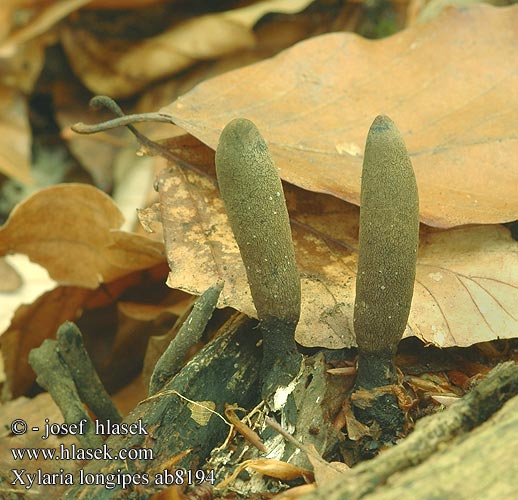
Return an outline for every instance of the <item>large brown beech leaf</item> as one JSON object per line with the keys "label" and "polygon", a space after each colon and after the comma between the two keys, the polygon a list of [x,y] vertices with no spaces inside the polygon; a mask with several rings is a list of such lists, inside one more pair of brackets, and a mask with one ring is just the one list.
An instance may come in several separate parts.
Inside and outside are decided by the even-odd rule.
{"label": "large brown beech leaf", "polygon": [[[510,338],[518,335],[518,244],[512,239],[508,230],[501,226],[476,226],[439,230],[422,225],[421,229],[415,293],[406,333],[441,347],[469,345],[498,338]],[[190,138],[179,138],[169,141],[170,151],[181,152],[190,165],[189,169],[175,164],[158,176],[160,203],[154,207],[155,218],[149,209],[143,213],[146,221],[162,218],[168,260],[171,270],[168,280],[169,286],[199,295],[221,277],[226,281],[218,306],[230,306],[252,316],[255,312],[239,250],[232,234],[214,176],[213,151]],[[308,192],[285,183],[286,197],[291,220],[297,260],[302,280],[302,315],[296,334],[297,341],[304,346],[322,346],[333,348],[355,345],[352,323],[357,263],[358,207],[328,195]]]}
{"label": "large brown beech leaf", "polygon": [[190,18],[179,22],[163,32],[140,42],[128,41],[124,43],[118,38],[111,40],[106,38],[100,39],[95,33],[74,24],[64,25],[61,31],[61,41],[75,72],[87,87],[96,93],[119,97],[128,96],[144,88],[149,83],[179,72],[201,61],[213,60],[253,46],[255,42],[253,27],[264,15],[271,12],[294,13],[304,9],[314,0],[266,0],[253,3],[240,8]]}
{"label": "large brown beech leaf", "polygon": [[388,114],[401,130],[414,166],[420,194],[420,218],[426,224],[444,228],[467,224],[511,221],[518,218],[518,182],[516,121],[518,100],[518,78],[516,50],[518,7],[496,8],[485,5],[476,5],[462,10],[448,9],[432,21],[414,26],[386,39],[372,42],[351,33],[326,34],[300,43],[270,59],[219,76],[203,83],[161,110],[165,116],[214,149],[222,129],[234,117],[246,117],[256,124],[268,143],[283,179],[308,190],[325,193],[358,204],[363,150],[370,123],[379,114]]}
{"label": "large brown beech leaf", "polygon": [[0,84],[0,106],[3,112],[0,121],[0,173],[18,180],[25,183],[31,183],[31,171],[29,162],[31,133],[27,115],[26,101],[22,94],[14,90]]}
{"label": "large brown beech leaf", "polygon": [[100,283],[111,281],[133,271],[148,268],[164,260],[163,245],[144,236],[124,232],[119,230],[123,220],[122,214],[110,197],[94,187],[81,184],[62,184],[39,191],[22,202],[13,210],[7,222],[0,229],[0,256],[12,253],[21,253],[27,255],[30,259],[46,268],[52,278],[62,284],[92,288],[96,288]]}

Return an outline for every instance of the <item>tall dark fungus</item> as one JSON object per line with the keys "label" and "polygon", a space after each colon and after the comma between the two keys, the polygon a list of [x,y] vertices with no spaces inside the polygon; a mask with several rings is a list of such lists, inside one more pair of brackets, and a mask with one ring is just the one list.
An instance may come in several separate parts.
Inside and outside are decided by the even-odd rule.
{"label": "tall dark fungus", "polygon": [[297,269],[287,208],[279,175],[267,146],[258,129],[251,121],[244,119],[234,119],[224,128],[219,141],[215,158],[219,188],[223,199],[231,227],[235,236],[245,267],[252,296],[257,312],[263,337],[263,359],[262,370],[264,399],[272,396],[278,388],[287,386],[299,372],[301,361],[294,338],[295,329],[299,320],[301,299],[300,277]]}
{"label": "tall dark fungus", "polygon": [[407,323],[413,294],[418,246],[419,224],[419,212],[418,191],[413,169],[401,135],[391,119],[386,116],[378,116],[371,125],[366,142],[362,174],[359,242],[359,257],[354,314],[354,327],[359,353],[356,387],[366,389],[393,384],[396,380],[394,361],[396,350]]}

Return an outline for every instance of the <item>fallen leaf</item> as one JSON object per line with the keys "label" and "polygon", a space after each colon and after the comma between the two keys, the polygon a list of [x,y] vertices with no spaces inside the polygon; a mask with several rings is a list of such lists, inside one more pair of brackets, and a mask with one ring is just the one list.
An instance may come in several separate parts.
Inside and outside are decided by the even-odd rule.
{"label": "fallen leaf", "polygon": [[316,489],[316,485],[313,483],[311,484],[306,484],[290,488],[274,496],[271,500],[295,500],[304,495],[308,494],[312,492]]}
{"label": "fallen leaf", "polygon": [[42,8],[34,10],[33,16],[24,25],[13,32],[0,44],[0,55],[11,55],[16,49],[20,45],[46,32],[53,26],[61,20],[92,0],[54,0]]}
{"label": "fallen leaf", "polygon": [[18,180],[24,183],[31,183],[30,162],[30,154],[31,132],[28,119],[26,99],[19,91],[0,85],[0,107],[2,110],[2,116],[0,120],[0,173]]}
{"label": "fallen leaf", "polygon": [[0,292],[4,293],[7,292],[13,292],[19,289],[22,284],[22,280],[16,269],[11,266],[4,258],[0,258]]}
{"label": "fallen leaf", "polygon": [[240,434],[251,444],[257,448],[261,452],[266,454],[267,450],[259,435],[236,415],[234,406],[226,404],[225,407],[225,415],[229,421],[234,427],[236,431]]}
{"label": "fallen leaf", "polygon": [[178,23],[168,30],[138,43],[128,43],[121,46],[120,40],[111,43],[97,37],[85,29],[71,25],[62,27],[61,40],[75,73],[79,75],[83,83],[95,93],[119,97],[129,96],[140,90],[150,83],[183,70],[200,61],[215,59],[234,52],[252,47],[256,41],[252,29],[259,19],[269,12],[285,12],[290,13],[302,10],[314,0],[265,0],[237,9],[191,18]]}
{"label": "fallen leaf", "polygon": [[122,416],[128,415],[138,404],[138,403],[146,398],[148,394],[148,387],[143,382],[141,376],[138,376],[117,392],[112,395],[112,399]]}
{"label": "fallen leaf", "polygon": [[433,394],[429,396],[433,399],[433,400],[447,408],[448,407],[457,402],[461,399],[461,398],[457,396],[437,395]]}
{"label": "fallen leaf", "polygon": [[[126,130],[117,129],[97,134],[82,136],[70,131],[70,124],[82,121],[87,121],[92,118],[92,111],[87,104],[92,95],[77,81],[70,81],[70,77],[53,83],[51,89],[56,119],[62,130],[61,135],[67,142],[68,146],[73,154],[79,161],[83,167],[91,176],[96,187],[108,192],[113,189],[114,179],[114,171],[113,166],[116,158],[125,150],[131,148],[134,154],[135,147],[134,142]],[[106,110],[95,110],[95,119],[101,121],[113,118],[113,114]]]}
{"label": "fallen leaf", "polygon": [[0,54],[0,82],[4,85],[12,89],[16,89],[27,95],[31,93],[44,65],[46,40],[40,39],[35,39],[16,47],[12,54],[6,55]]}
{"label": "fallen leaf", "polygon": [[12,26],[12,20],[14,9],[14,5],[10,5],[5,2],[0,8],[0,41],[6,38],[10,31]]}
{"label": "fallen leaf", "polygon": [[[128,372],[134,371],[141,365],[145,347],[149,334],[161,335],[168,328],[169,324],[156,325],[149,321],[130,318],[126,321],[122,314],[117,317],[117,308],[112,305],[124,294],[131,292],[131,297],[159,301],[166,295],[171,296],[171,291],[163,285],[167,270],[165,262],[144,270],[132,272],[92,290],[85,288],[69,286],[58,286],[52,290],[44,293],[30,304],[23,304],[18,307],[7,329],[0,337],[1,352],[5,367],[6,381],[3,387],[2,398],[6,400],[25,394],[35,380],[35,375],[28,362],[29,351],[40,345],[46,339],[55,337],[58,327],[65,321],[78,321],[91,357],[105,383],[119,387],[121,381]],[[115,331],[106,329],[106,323],[117,324]],[[110,321],[110,310],[113,314]]]}
{"label": "fallen leaf", "polygon": [[[422,225],[414,297],[405,336],[415,335],[425,342],[441,347],[464,346],[497,338],[515,338],[518,331],[518,318],[515,311],[518,300],[518,244],[511,238],[509,230],[501,226],[475,226],[436,230]],[[304,346],[321,346],[331,348],[351,347],[355,345],[353,326],[359,211],[358,207],[328,195],[307,192],[286,183],[285,190],[302,286],[302,311],[296,334],[297,341]],[[189,169],[175,165],[160,174],[157,182],[167,255],[171,270],[167,285],[198,296],[220,277],[224,279],[225,284],[218,307],[230,306],[250,316],[256,316],[240,254],[229,225],[223,203],[217,190],[213,164]]]}
{"label": "fallen leaf", "polygon": [[146,202],[148,197],[148,193],[156,194],[152,187],[155,176],[155,168],[157,163],[160,164],[163,159],[159,158],[151,158],[146,155],[140,156],[135,154],[135,148],[131,147],[119,151],[112,166],[114,177],[114,188],[111,196],[123,214],[125,219],[125,224],[121,227],[128,231],[133,231],[135,228],[140,229],[136,208],[146,206]]}
{"label": "fallen leaf", "polygon": [[[316,485],[322,485],[337,478],[342,476],[350,470],[350,467],[341,462],[327,462],[320,456],[314,445],[310,444],[308,446],[314,454],[307,453],[308,459],[313,467]],[[318,459],[315,457],[321,457]]]}
{"label": "fallen leaf", "polygon": [[150,267],[163,260],[163,245],[144,236],[117,231],[123,222],[121,213],[110,197],[94,187],[80,184],[62,184],[38,191],[18,205],[12,212],[8,220],[0,229],[0,255],[12,253],[22,253],[47,269],[51,277],[62,284],[96,288],[99,283],[113,280],[133,271]]}
{"label": "fallen leaf", "polygon": [[189,402],[187,405],[191,413],[191,418],[197,422],[201,426],[205,426],[215,412],[216,404],[212,401],[198,401],[196,402]]}
{"label": "fallen leaf", "polygon": [[[61,468],[64,473],[72,473],[77,481],[79,462],[72,460],[58,459],[60,445],[70,450],[71,446],[78,446],[78,442],[75,436],[69,435],[50,435],[47,440],[42,440],[45,430],[45,418],[51,423],[63,423],[63,416],[49,394],[45,393],[31,399],[21,398],[3,404],[0,416],[0,475],[4,480],[0,489],[2,498],[13,498],[17,496],[14,491],[23,497],[59,498],[66,488],[57,481],[56,485],[42,484],[36,480],[31,489],[31,493],[27,495],[28,488],[15,481],[16,477],[12,469],[23,470],[27,473],[34,474],[39,470],[44,474],[58,473]],[[13,460],[12,448],[28,449],[42,449],[55,450],[55,458],[51,460],[45,459],[42,453],[38,459],[24,457],[24,459]],[[28,432],[22,435],[15,436],[10,433],[11,422],[22,418],[27,424]],[[38,427],[40,431],[32,431],[32,427]],[[12,495],[5,491],[11,489]]]}
{"label": "fallen leaf", "polygon": [[186,301],[180,301],[175,303],[158,305],[152,304],[147,304],[132,302],[118,302],[118,310],[127,317],[141,321],[151,321],[156,320],[161,316],[180,316],[183,312],[185,307]]}
{"label": "fallen leaf", "polygon": [[246,460],[238,465],[232,474],[216,486],[216,489],[222,489],[237,478],[237,477],[242,470],[249,468],[260,474],[287,481],[299,478],[304,478],[311,482],[313,481],[313,472],[307,469],[274,459],[249,459],[251,460]]}
{"label": "fallen leaf", "polygon": [[[440,347],[449,346],[467,346],[475,343],[502,338],[515,338],[518,333],[518,316],[515,311],[518,300],[518,243],[512,239],[508,230],[500,225],[457,228],[449,231],[424,233],[421,238],[411,316],[409,323],[417,336]],[[425,318],[425,325],[420,321],[420,317]]]}
{"label": "fallen leaf", "polygon": [[370,430],[368,426],[358,421],[355,416],[350,405],[349,400],[345,400],[342,406],[342,409],[345,415],[345,419],[348,439],[352,440],[357,441],[366,436],[372,435]]}
{"label": "fallen leaf", "polygon": [[257,125],[269,146],[283,179],[309,190],[330,194],[356,204],[359,200],[362,154],[368,129],[374,117],[382,113],[390,115],[403,135],[414,167],[419,188],[421,220],[429,225],[446,228],[458,225],[510,221],[518,218],[518,199],[516,195],[518,143],[514,135],[518,94],[515,48],[518,5],[499,9],[483,4],[460,10],[448,9],[429,23],[413,26],[384,40],[370,41],[350,33],[325,34],[300,43],[273,58],[222,75],[204,82],[159,112],[214,149],[224,126],[235,117],[247,117]]}
{"label": "fallen leaf", "polygon": [[0,295],[0,332],[6,331],[16,310],[20,304],[30,304],[45,292],[50,290],[56,287],[56,283],[50,279],[46,270],[42,267],[31,262],[25,255],[18,254],[4,258],[16,271],[20,275],[23,282],[23,286],[15,292]]}
{"label": "fallen leaf", "polygon": [[45,293],[32,304],[28,305],[21,305],[17,310],[8,329],[0,336],[0,343],[6,377],[6,382],[2,389],[2,399],[7,400],[24,394],[36,378],[28,362],[29,351],[38,346],[47,338],[54,338],[59,325],[68,320],[75,320],[78,312],[92,291],[83,288],[71,287],[59,287]]}

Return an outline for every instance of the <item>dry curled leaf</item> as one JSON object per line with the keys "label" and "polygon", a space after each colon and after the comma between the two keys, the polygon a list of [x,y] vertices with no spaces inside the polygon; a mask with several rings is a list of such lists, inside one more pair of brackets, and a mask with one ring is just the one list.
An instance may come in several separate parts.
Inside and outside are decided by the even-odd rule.
{"label": "dry curled leaf", "polygon": [[0,258],[0,292],[13,292],[17,290],[22,284],[22,279],[18,272],[4,258]]}
{"label": "dry curled leaf", "polygon": [[[308,446],[313,453],[312,454],[308,453],[307,457],[314,469],[315,481],[318,486],[326,483],[341,476],[349,471],[350,467],[341,462],[327,462],[321,457],[314,445],[310,444]],[[315,458],[320,457],[320,459]]]}
{"label": "dry curled leaf", "polygon": [[[476,226],[437,230],[422,226],[414,297],[406,333],[438,346],[465,346],[497,338],[514,338],[518,329],[518,318],[515,311],[518,300],[518,246],[506,228],[499,226]],[[301,345],[334,348],[355,345],[352,323],[357,263],[358,207],[327,195],[308,192],[286,184],[285,189],[297,259],[302,281],[302,313],[295,335]],[[187,170],[173,164],[170,169],[161,173],[157,183],[161,200],[158,208],[163,225],[167,255],[171,270],[167,285],[198,295],[220,277],[226,282],[218,306],[230,306],[250,316],[255,316],[244,267],[227,219],[223,203],[216,188],[213,165]]]}
{"label": "dry curled leaf", "polygon": [[[0,56],[10,55],[21,45],[46,32],[62,19],[91,1],[92,0],[54,0],[46,3],[43,7],[34,5],[32,10],[27,10],[20,12],[15,8],[11,11],[11,22],[13,26],[19,23],[19,19],[30,18],[22,26],[12,31],[6,39],[1,41],[0,46]],[[27,16],[28,12],[31,12],[31,16]]]}
{"label": "dry curled leaf", "polygon": [[[64,492],[66,485],[60,485],[58,480],[55,485],[35,481],[28,495],[26,485],[14,480],[13,467],[30,472],[39,471],[43,474],[54,474],[60,470],[65,473],[77,473],[79,462],[60,457],[57,452],[54,460],[45,459],[43,453],[36,458],[24,456],[21,460],[13,460],[12,448],[44,448],[56,450],[63,446],[69,449],[77,443],[76,437],[71,435],[51,435],[45,440],[41,439],[44,432],[45,418],[52,423],[62,422],[63,416],[49,394],[45,393],[32,398],[19,398],[14,401],[3,403],[0,415],[0,476],[10,479],[3,482],[0,491],[0,496],[4,499],[20,497],[49,498],[59,498]],[[21,418],[25,420],[29,429],[36,427],[40,428],[39,432],[28,432],[22,435],[13,435],[10,431],[11,422]]]}
{"label": "dry curled leaf", "polygon": [[421,220],[430,225],[444,228],[463,224],[503,222],[518,219],[517,172],[518,141],[515,136],[518,77],[515,49],[518,6],[504,8],[476,5],[463,10],[448,9],[429,23],[413,26],[386,39],[371,41],[350,33],[325,34],[300,43],[273,58],[225,74],[204,82],[159,112],[214,149],[224,126],[235,117],[247,117],[257,125],[267,142],[283,179],[309,190],[331,194],[355,204],[359,203],[361,166],[365,138],[372,119],[379,114],[389,114],[403,134],[414,167],[419,188]]}
{"label": "dry curled leaf", "polygon": [[316,483],[306,484],[290,488],[274,496],[271,500],[295,500],[303,496],[312,492],[316,489]]}
{"label": "dry curled leaf", "polygon": [[222,489],[235,480],[241,471],[247,468],[249,468],[260,474],[287,481],[299,478],[303,478],[309,482],[314,481],[314,476],[312,471],[281,461],[274,459],[252,459],[250,460],[246,460],[237,466],[232,474],[216,486],[217,489]]}
{"label": "dry curled leaf", "polygon": [[348,400],[343,403],[342,409],[344,413],[345,417],[345,422],[347,433],[348,439],[356,441],[359,440],[365,436],[371,435],[371,432],[368,426],[358,421],[355,416]]}
{"label": "dry curled leaf", "polygon": [[89,89],[98,94],[105,94],[114,97],[128,96],[140,90],[151,82],[179,72],[201,61],[214,59],[254,46],[255,37],[252,29],[259,19],[269,12],[298,12],[315,0],[265,0],[242,8],[200,16],[179,22],[166,31],[138,43],[128,43],[122,49],[120,39],[108,43],[86,30],[71,26],[64,26],[61,33],[63,46],[68,54],[74,70]]}
{"label": "dry curled leaf", "polygon": [[[151,282],[155,290],[162,284],[167,272],[167,266],[163,263],[151,268],[126,274],[119,279],[106,283],[94,290],[72,286],[58,286],[52,290],[44,293],[31,303],[19,305],[8,327],[0,338],[1,353],[5,364],[6,382],[3,386],[3,399],[20,396],[26,392],[34,381],[35,375],[28,362],[29,352],[34,348],[40,346],[45,339],[54,338],[58,327],[65,321],[76,321],[79,316],[95,315],[96,310],[106,319],[107,310],[127,290],[140,288],[148,291]],[[129,328],[124,328],[124,318],[119,315],[117,319],[118,327],[114,336],[93,330],[97,335],[94,343],[101,351],[105,363],[111,355],[112,361],[126,363],[137,362],[147,342],[147,335],[155,330],[153,324],[149,322],[145,323],[145,318],[139,322],[131,317]],[[121,367],[112,370],[111,376],[118,377],[123,371]],[[83,335],[87,336],[91,333],[88,328],[82,328]],[[160,334],[160,328],[156,328],[156,333]],[[90,355],[96,356],[91,348]],[[107,345],[102,343],[108,338]],[[138,330],[140,324],[143,331]]]}
{"label": "dry curled leaf", "polygon": [[2,116],[0,120],[0,173],[1,173],[25,183],[31,183],[30,162],[30,149],[31,133],[29,124],[25,97],[19,92],[2,85],[0,85],[0,109],[2,109]]}
{"label": "dry curled leaf", "polygon": [[201,426],[205,426],[213,415],[216,405],[213,401],[198,401],[196,402],[189,402],[187,405],[191,413],[191,418],[197,422]]}
{"label": "dry curled leaf", "polygon": [[130,272],[150,267],[163,261],[163,245],[140,235],[118,231],[123,221],[121,213],[110,197],[94,187],[80,184],[63,184],[41,190],[20,203],[12,212],[8,220],[0,229],[0,255],[12,253],[22,253],[47,269],[51,277],[62,284],[94,288],[101,282],[111,281]]}
{"label": "dry curled leaf", "polygon": [[263,453],[267,453],[267,450],[259,435],[251,428],[246,424],[236,415],[234,406],[226,404],[225,415],[229,421],[234,427],[236,431],[240,434],[250,443]]}
{"label": "dry curled leaf", "polygon": [[4,400],[19,396],[25,393],[36,377],[28,362],[28,356],[30,351],[41,344],[45,339],[54,337],[57,329],[64,321],[75,319],[78,311],[84,304],[92,292],[83,288],[71,287],[59,287],[45,293],[30,305],[21,305],[16,311],[9,327],[1,336],[1,349],[7,380],[3,387],[2,395]]}

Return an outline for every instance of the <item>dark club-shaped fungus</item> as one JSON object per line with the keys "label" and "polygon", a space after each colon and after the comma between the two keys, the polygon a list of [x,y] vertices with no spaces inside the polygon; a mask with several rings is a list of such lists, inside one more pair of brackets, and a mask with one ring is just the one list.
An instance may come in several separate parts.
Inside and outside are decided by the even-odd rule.
{"label": "dark club-shaped fungus", "polygon": [[407,324],[413,293],[418,245],[419,223],[418,191],[412,166],[401,135],[391,119],[385,116],[378,116],[371,125],[366,142],[362,174],[359,243],[359,256],[354,313],[354,327],[359,352],[356,388],[368,389],[393,384],[396,380],[394,360],[397,347]]}
{"label": "dark club-shaped fungus", "polygon": [[299,319],[301,298],[300,278],[296,264],[287,208],[279,175],[266,144],[255,125],[247,119],[234,119],[224,129],[220,138],[215,158],[219,188],[223,199],[231,227],[237,241],[245,267],[252,296],[257,312],[263,337],[263,362],[262,366],[263,396],[267,400],[278,388],[287,386],[299,372],[301,361],[294,338],[295,329]]}

